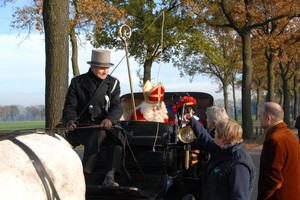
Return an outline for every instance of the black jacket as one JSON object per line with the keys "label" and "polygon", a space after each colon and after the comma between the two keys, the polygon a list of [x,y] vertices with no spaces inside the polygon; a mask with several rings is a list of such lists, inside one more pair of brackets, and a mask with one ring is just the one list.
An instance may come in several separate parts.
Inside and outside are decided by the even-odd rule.
{"label": "black jacket", "polygon": [[[86,73],[73,78],[69,87],[65,101],[63,113],[63,122],[66,124],[70,120],[75,120],[81,123],[99,123],[106,118],[110,119],[114,123],[118,122],[123,112],[122,106],[120,102],[120,84],[118,80],[112,76],[108,75],[106,79],[102,80],[96,77],[91,70]],[[101,83],[103,81],[105,81],[93,100],[89,103],[90,100]]]}
{"label": "black jacket", "polygon": [[295,127],[295,128],[300,129],[300,115],[296,118]]}

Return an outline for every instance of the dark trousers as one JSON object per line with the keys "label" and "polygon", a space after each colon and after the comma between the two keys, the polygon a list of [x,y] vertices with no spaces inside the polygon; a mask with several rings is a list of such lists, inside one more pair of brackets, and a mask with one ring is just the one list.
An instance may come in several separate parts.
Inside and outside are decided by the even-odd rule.
{"label": "dark trousers", "polygon": [[104,140],[107,144],[107,162],[106,160],[107,171],[120,171],[121,169],[122,157],[122,145],[120,141],[110,132],[105,130],[93,129],[91,129],[82,136],[84,147],[84,154],[82,162],[83,164],[83,169],[85,173],[91,173],[96,170],[97,165],[100,160],[100,156],[101,148],[104,142]]}

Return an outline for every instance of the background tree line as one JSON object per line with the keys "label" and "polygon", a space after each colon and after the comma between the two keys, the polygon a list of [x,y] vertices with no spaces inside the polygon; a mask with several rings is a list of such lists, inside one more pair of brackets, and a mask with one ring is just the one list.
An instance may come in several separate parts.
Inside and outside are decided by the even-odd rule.
{"label": "background tree line", "polygon": [[[136,73],[141,79],[141,84],[147,80],[151,80],[151,67],[154,62],[172,62],[180,71],[180,76],[189,76],[192,82],[194,76],[200,73],[209,76],[219,84],[224,97],[224,107],[229,110],[228,96],[231,88],[234,101],[235,118],[237,114],[235,89],[240,86],[242,93],[242,113],[244,136],[251,137],[253,128],[251,101],[256,100],[257,107],[262,101],[274,101],[279,103],[283,106],[285,113],[284,120],[290,127],[290,115],[297,116],[299,112],[299,43],[300,35],[299,22],[300,2],[296,0],[180,0],[163,0],[159,1],[149,0],[69,0],[33,0],[27,1],[31,4],[18,9],[14,14],[15,20],[11,23],[15,28],[31,30],[35,28],[45,33],[46,45],[46,127],[54,127],[60,118],[67,86],[68,74],[68,54],[69,50],[68,39],[70,42],[73,74],[79,74],[77,62],[78,40],[82,35],[85,41],[89,41],[96,48],[102,47],[119,50],[123,48],[122,44],[118,37],[118,27],[126,22],[134,31],[129,42],[129,55],[135,58],[141,65],[141,70]],[[5,2],[14,0],[1,0]],[[289,111],[293,107],[293,112]]]}
{"label": "background tree line", "polygon": [[10,105],[8,106],[0,106],[0,121],[24,121],[41,120],[45,120],[45,107],[44,105],[28,106],[25,107],[20,105]]}

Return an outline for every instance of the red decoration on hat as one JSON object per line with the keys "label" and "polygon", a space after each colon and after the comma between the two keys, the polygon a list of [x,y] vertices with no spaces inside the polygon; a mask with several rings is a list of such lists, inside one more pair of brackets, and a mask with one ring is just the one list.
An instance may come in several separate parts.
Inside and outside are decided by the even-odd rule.
{"label": "red decoration on hat", "polygon": [[[179,108],[182,107],[185,103],[185,107],[186,106],[196,105],[197,104],[195,98],[194,98],[190,96],[186,96],[182,97],[182,98],[177,104],[178,109]],[[176,106],[175,104],[172,108],[174,111],[175,113],[176,111]]]}

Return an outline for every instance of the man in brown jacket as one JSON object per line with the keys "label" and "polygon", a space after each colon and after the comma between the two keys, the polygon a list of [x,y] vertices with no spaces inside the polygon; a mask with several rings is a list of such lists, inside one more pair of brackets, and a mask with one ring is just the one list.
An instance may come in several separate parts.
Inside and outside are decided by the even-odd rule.
{"label": "man in brown jacket", "polygon": [[300,161],[300,148],[299,141],[293,132],[288,129],[286,124],[283,121],[284,112],[279,104],[272,102],[267,102],[260,108],[259,117],[261,123],[261,127],[265,129],[266,135],[261,154],[260,163],[260,168],[258,188],[258,195],[257,200],[299,200],[300,196],[300,169],[299,165]]}

